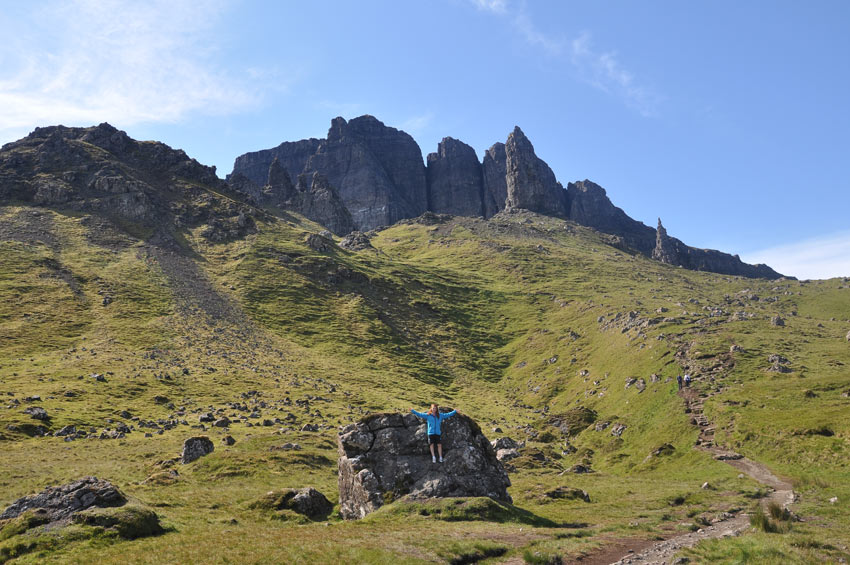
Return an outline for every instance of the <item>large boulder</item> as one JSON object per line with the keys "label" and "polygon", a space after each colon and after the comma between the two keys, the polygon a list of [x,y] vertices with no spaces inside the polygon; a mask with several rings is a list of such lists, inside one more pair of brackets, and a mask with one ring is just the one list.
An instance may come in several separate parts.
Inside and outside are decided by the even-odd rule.
{"label": "large boulder", "polygon": [[512,502],[507,492],[510,481],[492,446],[474,421],[463,414],[458,414],[443,423],[443,463],[432,463],[427,440],[425,422],[411,414],[384,413],[371,415],[354,424],[344,427],[338,435],[340,512],[344,519],[359,519],[388,502],[405,495],[417,497],[474,497],[487,496],[497,500]]}
{"label": "large boulder", "polygon": [[54,522],[68,517],[74,513],[79,512],[91,507],[109,507],[120,506],[126,503],[126,498],[116,487],[109,482],[95,477],[86,477],[64,485],[49,487],[37,494],[23,497],[17,500],[0,514],[0,520],[15,518],[28,510],[36,510],[49,522]]}

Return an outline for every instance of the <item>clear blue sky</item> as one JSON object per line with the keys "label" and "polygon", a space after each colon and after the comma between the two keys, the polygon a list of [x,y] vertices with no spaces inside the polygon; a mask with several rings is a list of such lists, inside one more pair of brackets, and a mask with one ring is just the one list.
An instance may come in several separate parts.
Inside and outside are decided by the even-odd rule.
{"label": "clear blue sky", "polygon": [[660,215],[670,233],[689,244],[741,254],[746,261],[764,260],[782,272],[802,277],[850,276],[850,1],[591,2],[494,0],[288,2],[87,0],[54,2],[0,2],[0,143],[16,139],[42,124],[88,125],[107,120],[137,138],[162,140],[226,174],[238,154],[306,137],[323,137],[334,116],[350,118],[367,113],[412,134],[427,155],[444,136],[457,137],[482,152],[519,124],[562,182],[588,178],[604,186],[614,202],[634,218],[653,226]]}

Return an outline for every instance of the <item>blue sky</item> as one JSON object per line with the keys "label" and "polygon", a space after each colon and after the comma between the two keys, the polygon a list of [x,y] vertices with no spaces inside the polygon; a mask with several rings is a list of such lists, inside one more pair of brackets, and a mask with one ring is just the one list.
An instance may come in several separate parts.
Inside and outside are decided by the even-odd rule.
{"label": "blue sky", "polygon": [[41,124],[91,125],[106,120],[137,138],[162,140],[226,174],[238,154],[305,137],[323,137],[334,116],[350,118],[367,113],[412,134],[427,155],[444,136],[457,137],[482,152],[519,124],[562,182],[588,178],[605,187],[613,201],[631,216],[653,226],[660,215],[669,233],[694,246],[718,248],[802,278],[850,275],[850,3],[843,1],[590,2],[498,0],[307,2],[77,0],[58,2],[0,2],[0,144],[19,138]]}

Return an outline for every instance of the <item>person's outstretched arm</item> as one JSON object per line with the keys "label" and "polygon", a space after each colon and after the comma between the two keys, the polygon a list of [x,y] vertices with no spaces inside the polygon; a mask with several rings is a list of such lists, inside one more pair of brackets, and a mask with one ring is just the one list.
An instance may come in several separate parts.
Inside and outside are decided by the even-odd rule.
{"label": "person's outstretched arm", "polygon": [[455,415],[457,412],[456,410],[452,410],[451,412],[441,414],[441,419],[447,419]]}
{"label": "person's outstretched arm", "polygon": [[412,413],[418,417],[423,419],[427,417],[427,414],[420,412],[416,411],[415,409],[411,408],[411,413]]}

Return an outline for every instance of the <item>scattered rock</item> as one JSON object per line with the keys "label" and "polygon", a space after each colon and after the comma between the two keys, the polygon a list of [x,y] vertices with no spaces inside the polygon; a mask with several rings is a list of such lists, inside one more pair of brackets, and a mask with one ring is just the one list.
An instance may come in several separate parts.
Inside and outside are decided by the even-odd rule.
{"label": "scattered rock", "polygon": [[611,435],[613,436],[620,437],[625,429],[627,428],[627,426],[623,424],[617,423],[612,426],[611,431]]}
{"label": "scattered rock", "polygon": [[443,424],[443,437],[444,463],[431,464],[424,422],[411,414],[384,413],[372,415],[342,429],[338,435],[339,455],[339,484],[341,515],[347,519],[361,518],[386,503],[407,494],[420,497],[445,497],[488,496],[497,500],[511,502],[507,491],[510,481],[493,448],[474,421],[463,414],[458,414]]}
{"label": "scattered rock", "polygon": [[503,448],[496,451],[496,457],[500,462],[504,463],[521,456],[516,448]]}
{"label": "scattered rock", "polygon": [[185,439],[180,460],[181,464],[188,464],[214,451],[214,446],[212,441],[207,436],[199,436]]}
{"label": "scattered rock", "polygon": [[306,237],[304,241],[308,247],[316,251],[321,252],[325,252],[331,249],[332,241],[324,238],[320,235],[313,233],[309,233]]}
{"label": "scattered rock", "polygon": [[735,353],[742,352],[745,350],[739,345],[735,344],[730,347],[730,353]]}
{"label": "scattered rock", "polygon": [[232,436],[228,435],[223,438],[222,439],[222,443],[228,446],[232,446],[236,443],[235,439]]}
{"label": "scattered rock", "polygon": [[565,486],[560,486],[544,493],[543,497],[549,499],[558,499],[581,500],[585,502],[591,502],[589,494],[585,491],[577,488],[573,488]]}
{"label": "scattered rock", "polygon": [[672,455],[675,451],[674,446],[668,443],[665,443],[660,446],[651,452],[652,456],[658,457]]}
{"label": "scattered rock", "polygon": [[701,486],[701,489],[708,490],[713,489],[709,482],[705,481]]}
{"label": "scattered rock", "polygon": [[496,439],[491,442],[492,447],[497,451],[503,449],[517,449],[519,446],[516,441],[510,438],[506,437],[501,437]]}
{"label": "scattered rock", "polygon": [[226,417],[222,417],[222,418],[216,420],[213,424],[214,427],[218,427],[223,428],[229,427],[231,423],[230,419]]}
{"label": "scattered rock", "polygon": [[319,431],[319,426],[316,424],[306,423],[301,427],[300,431],[305,432],[315,432]]}
{"label": "scattered rock", "polygon": [[269,492],[250,506],[254,508],[269,510],[290,510],[314,520],[322,520],[328,517],[333,508],[332,503],[319,491],[311,487],[307,487],[300,489],[287,489]]}
{"label": "scattered rock", "polygon": [[30,416],[34,419],[43,421],[50,419],[46,410],[40,407],[36,406],[30,406],[25,409],[24,413]]}
{"label": "scattered rock", "polygon": [[110,482],[92,477],[86,477],[64,485],[48,487],[40,493],[21,498],[5,509],[0,516],[0,520],[15,518],[25,511],[32,509],[41,509],[48,522],[53,522],[66,518],[72,514],[94,506],[101,507],[110,507],[123,505],[126,501],[125,496]]}
{"label": "scattered rock", "polygon": [[781,317],[777,315],[771,318],[771,325],[779,327],[781,327],[785,325],[785,320]]}
{"label": "scattered rock", "polygon": [[344,237],[339,243],[339,247],[352,251],[359,251],[367,249],[373,249],[373,247],[368,236],[359,231],[353,231]]}

